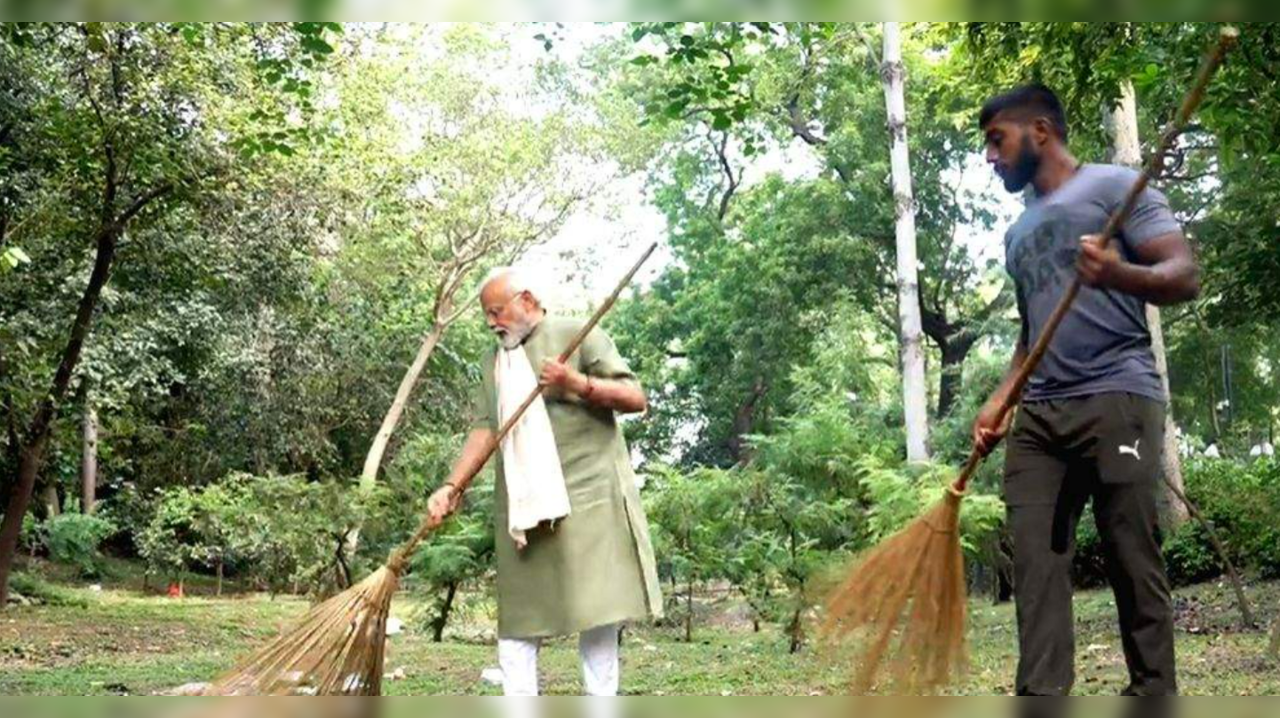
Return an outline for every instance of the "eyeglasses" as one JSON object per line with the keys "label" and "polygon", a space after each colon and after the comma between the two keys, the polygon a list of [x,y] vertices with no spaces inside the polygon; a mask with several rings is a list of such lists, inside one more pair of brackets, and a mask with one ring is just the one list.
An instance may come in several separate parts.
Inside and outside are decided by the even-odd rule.
{"label": "eyeglasses", "polygon": [[509,305],[518,298],[527,293],[523,291],[515,294],[503,304],[497,307],[492,307],[483,311],[487,318],[496,321],[500,315],[504,312]]}

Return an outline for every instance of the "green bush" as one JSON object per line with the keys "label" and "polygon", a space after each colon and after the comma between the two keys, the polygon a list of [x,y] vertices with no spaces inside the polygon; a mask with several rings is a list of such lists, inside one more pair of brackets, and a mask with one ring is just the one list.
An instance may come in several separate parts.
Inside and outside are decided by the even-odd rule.
{"label": "green bush", "polygon": [[166,490],[155,500],[151,519],[136,535],[135,540],[140,556],[146,562],[148,573],[157,574],[167,580],[177,579],[187,571],[193,548],[198,540],[195,528],[197,509],[196,496],[185,486]]}
{"label": "green bush", "polygon": [[76,567],[82,577],[89,578],[100,576],[102,568],[100,545],[117,530],[115,524],[109,520],[98,516],[75,513],[65,513],[47,521],[45,525],[46,538],[51,560]]}
{"label": "green bush", "polygon": [[[360,579],[365,567],[355,565],[345,549],[352,530],[363,524],[361,551],[370,561],[386,559],[387,526],[403,526],[406,509],[414,504],[381,484],[371,491],[361,491],[350,483],[308,481],[304,476],[256,476],[233,473],[218,483],[195,489],[180,487],[163,490],[154,501],[151,518],[136,538],[140,556],[147,562],[149,572],[173,579],[189,571],[235,576],[276,593],[298,590],[322,595],[343,586],[348,578]],[[403,540],[407,530],[396,536]]]}
{"label": "green bush", "polygon": [[1184,464],[1184,480],[1189,497],[1214,525],[1232,560],[1241,568],[1269,579],[1280,577],[1280,462],[1272,458],[1245,463],[1226,460],[1201,459]]}
{"label": "green bush", "polygon": [[1076,537],[1076,549],[1073,564],[1073,584],[1084,589],[1108,585],[1105,558],[1100,535],[1090,505],[1085,508],[1077,528]]}
{"label": "green bush", "polygon": [[1163,546],[1167,569],[1171,582],[1176,586],[1184,586],[1202,582],[1218,577],[1222,572],[1219,558],[1203,526],[1197,521],[1188,521],[1173,532],[1166,539]]}

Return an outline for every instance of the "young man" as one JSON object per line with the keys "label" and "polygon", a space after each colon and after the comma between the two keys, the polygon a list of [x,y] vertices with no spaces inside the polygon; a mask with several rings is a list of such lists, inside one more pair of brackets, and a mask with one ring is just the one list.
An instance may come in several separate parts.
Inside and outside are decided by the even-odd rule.
{"label": "young man", "polygon": [[540,642],[547,637],[578,634],[586,695],[616,696],[619,685],[618,631],[623,622],[659,616],[662,608],[652,548],[635,478],[616,415],[646,410],[646,395],[606,333],[594,329],[566,364],[557,359],[584,324],[580,320],[548,317],[533,289],[519,272],[504,268],[491,273],[482,286],[480,297],[485,316],[500,345],[482,359],[482,382],[475,401],[473,429],[445,485],[430,498],[430,514],[437,523],[457,509],[459,497],[483,465],[489,441],[541,381],[547,388],[503,441],[497,458],[495,501],[499,656],[506,696],[538,695],[537,659]]}
{"label": "young man", "polygon": [[1014,576],[1020,655],[1016,687],[1019,695],[1067,695],[1075,681],[1071,570],[1077,523],[1090,497],[1119,614],[1120,633],[1131,679],[1125,695],[1174,695],[1176,686],[1171,596],[1157,534],[1156,488],[1160,479],[1165,397],[1156,369],[1143,305],[1166,305],[1189,300],[1198,294],[1198,271],[1190,248],[1163,195],[1148,188],[1112,243],[1104,249],[1097,236],[1138,175],[1123,167],[1080,163],[1069,153],[1066,115],[1055,93],[1042,86],[1024,86],[989,100],[980,113],[987,159],[1011,193],[1033,187],[1026,208],[1005,236],[1007,269],[1015,281],[1023,331],[1006,378],[975,420],[972,437],[980,452],[989,453],[1011,427],[996,420],[999,405],[1061,296],[1077,275],[1085,285],[1027,385],[1009,437],[1003,486],[1014,547]]}

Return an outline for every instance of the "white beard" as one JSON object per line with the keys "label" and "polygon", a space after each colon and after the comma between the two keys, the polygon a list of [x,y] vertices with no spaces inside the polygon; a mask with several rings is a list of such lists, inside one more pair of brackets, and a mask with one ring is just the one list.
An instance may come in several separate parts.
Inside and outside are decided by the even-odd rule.
{"label": "white beard", "polygon": [[515,349],[521,345],[533,330],[533,324],[517,323],[508,330],[504,332],[499,333],[498,337],[501,345],[505,350],[510,351]]}

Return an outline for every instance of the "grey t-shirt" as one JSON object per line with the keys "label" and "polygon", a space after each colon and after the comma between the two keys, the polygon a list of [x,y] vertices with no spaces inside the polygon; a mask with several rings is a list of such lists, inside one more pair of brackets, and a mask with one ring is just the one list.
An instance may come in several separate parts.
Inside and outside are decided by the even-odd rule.
{"label": "grey t-shirt", "polygon": [[[1015,281],[1025,341],[1029,349],[1034,344],[1055,307],[1075,276],[1080,237],[1101,231],[1136,179],[1138,172],[1121,166],[1087,164],[1049,196],[1033,198],[1016,222],[1006,231],[1006,266]],[[1039,401],[1079,397],[1108,392],[1126,392],[1162,401],[1166,398],[1156,370],[1143,300],[1117,291],[1083,287],[1024,391],[1023,401]],[[1126,260],[1137,261],[1132,250],[1153,238],[1182,230],[1162,193],[1150,188],[1145,191],[1115,241]]]}

